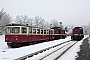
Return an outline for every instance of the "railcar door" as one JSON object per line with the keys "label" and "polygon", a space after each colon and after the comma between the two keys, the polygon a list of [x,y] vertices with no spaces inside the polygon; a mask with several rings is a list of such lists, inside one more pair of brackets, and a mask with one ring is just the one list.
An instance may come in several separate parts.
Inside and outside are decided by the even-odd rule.
{"label": "railcar door", "polygon": [[27,27],[22,27],[21,30],[21,34],[22,32],[21,37],[21,42],[28,42],[28,37],[29,37],[27,33]]}
{"label": "railcar door", "polygon": [[51,41],[52,37],[52,30],[49,30],[49,38]]}
{"label": "railcar door", "polygon": [[32,36],[33,38],[32,31],[32,27],[29,27],[29,42],[32,42]]}

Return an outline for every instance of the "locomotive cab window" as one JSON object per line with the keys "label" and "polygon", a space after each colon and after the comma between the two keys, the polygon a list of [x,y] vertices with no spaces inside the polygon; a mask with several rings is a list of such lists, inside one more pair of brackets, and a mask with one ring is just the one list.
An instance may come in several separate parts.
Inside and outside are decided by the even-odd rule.
{"label": "locomotive cab window", "polygon": [[78,30],[74,30],[74,32],[78,32]]}
{"label": "locomotive cab window", "polygon": [[27,33],[27,28],[22,27],[22,33]]}

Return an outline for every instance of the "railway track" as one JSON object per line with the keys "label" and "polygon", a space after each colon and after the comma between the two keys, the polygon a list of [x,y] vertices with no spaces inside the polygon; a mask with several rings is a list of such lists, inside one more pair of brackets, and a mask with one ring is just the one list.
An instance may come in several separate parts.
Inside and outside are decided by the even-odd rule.
{"label": "railway track", "polygon": [[[72,47],[76,42],[71,41],[71,40],[43,49],[33,53],[30,53],[31,54],[26,55],[16,59],[15,60],[24,60],[28,58],[31,58],[32,59],[34,56],[39,56],[40,54],[45,54],[45,56],[42,57],[37,60],[43,60],[43,59],[47,59],[49,56],[51,56],[52,54],[55,54],[55,52],[60,51],[60,55],[54,59],[58,59],[58,57],[60,57],[61,55],[63,55],[64,52],[66,52],[66,50],[68,50],[69,48]],[[47,52],[49,51],[49,53],[48,54],[46,53]],[[64,51],[64,52],[61,52],[61,51]],[[54,49],[53,51],[52,49]],[[67,49],[64,48],[67,48]],[[68,48],[67,47],[68,46]],[[64,49],[64,50],[63,50]],[[61,51],[60,50],[61,50]],[[51,52],[50,52],[51,51]]]}
{"label": "railway track", "polygon": [[[39,59],[40,60],[45,60],[49,59],[49,58],[52,60],[57,60],[69,49],[77,42],[74,43],[73,42],[67,43],[60,47],[59,45],[58,49],[56,48],[57,49],[52,52]],[[51,57],[52,57],[54,58],[50,58]],[[56,55],[58,56],[55,56]]]}

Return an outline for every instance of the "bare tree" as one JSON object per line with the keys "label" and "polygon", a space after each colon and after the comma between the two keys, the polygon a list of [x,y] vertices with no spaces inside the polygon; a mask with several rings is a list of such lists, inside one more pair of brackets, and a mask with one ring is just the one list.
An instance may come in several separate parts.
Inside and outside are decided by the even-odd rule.
{"label": "bare tree", "polygon": [[34,23],[36,27],[44,26],[42,24],[44,20],[44,19],[41,18],[43,17],[35,16],[34,22],[36,23]]}
{"label": "bare tree", "polygon": [[68,34],[72,34],[72,31],[75,26],[71,25],[72,26],[68,26]]}
{"label": "bare tree", "polygon": [[41,27],[45,28],[45,24],[46,22],[43,18],[40,25],[39,23],[39,27]]}
{"label": "bare tree", "polygon": [[11,23],[11,17],[9,16],[10,15],[3,11],[5,10],[3,8],[0,12],[0,34],[3,34],[5,29],[5,26],[10,23]]}
{"label": "bare tree", "polygon": [[25,15],[20,15],[22,16],[18,15],[17,14],[15,21],[15,23],[22,24],[29,24],[30,22],[30,18]]}
{"label": "bare tree", "polygon": [[29,18],[27,21],[28,25],[29,25],[33,26],[34,20],[33,18]]}
{"label": "bare tree", "polygon": [[45,22],[45,28],[49,29],[50,27],[50,23],[49,22]]}
{"label": "bare tree", "polygon": [[17,15],[19,16],[16,16],[15,23],[22,24],[27,24],[33,26],[40,27],[44,27],[44,24],[45,20],[38,16],[35,16],[35,18],[30,18],[25,15],[20,15],[22,16]]}
{"label": "bare tree", "polygon": [[53,21],[52,19],[50,24],[52,24],[52,27],[59,27],[59,22],[57,20],[53,19]]}
{"label": "bare tree", "polygon": [[90,22],[88,25],[84,25],[82,26],[83,28],[83,32],[86,36],[87,34],[90,35]]}

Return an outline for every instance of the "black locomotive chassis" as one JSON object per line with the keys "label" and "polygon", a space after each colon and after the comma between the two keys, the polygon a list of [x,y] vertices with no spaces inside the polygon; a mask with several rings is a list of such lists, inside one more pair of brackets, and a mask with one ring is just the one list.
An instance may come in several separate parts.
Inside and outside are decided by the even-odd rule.
{"label": "black locomotive chassis", "polygon": [[72,34],[71,39],[74,40],[78,41],[84,38],[84,35],[73,35]]}

